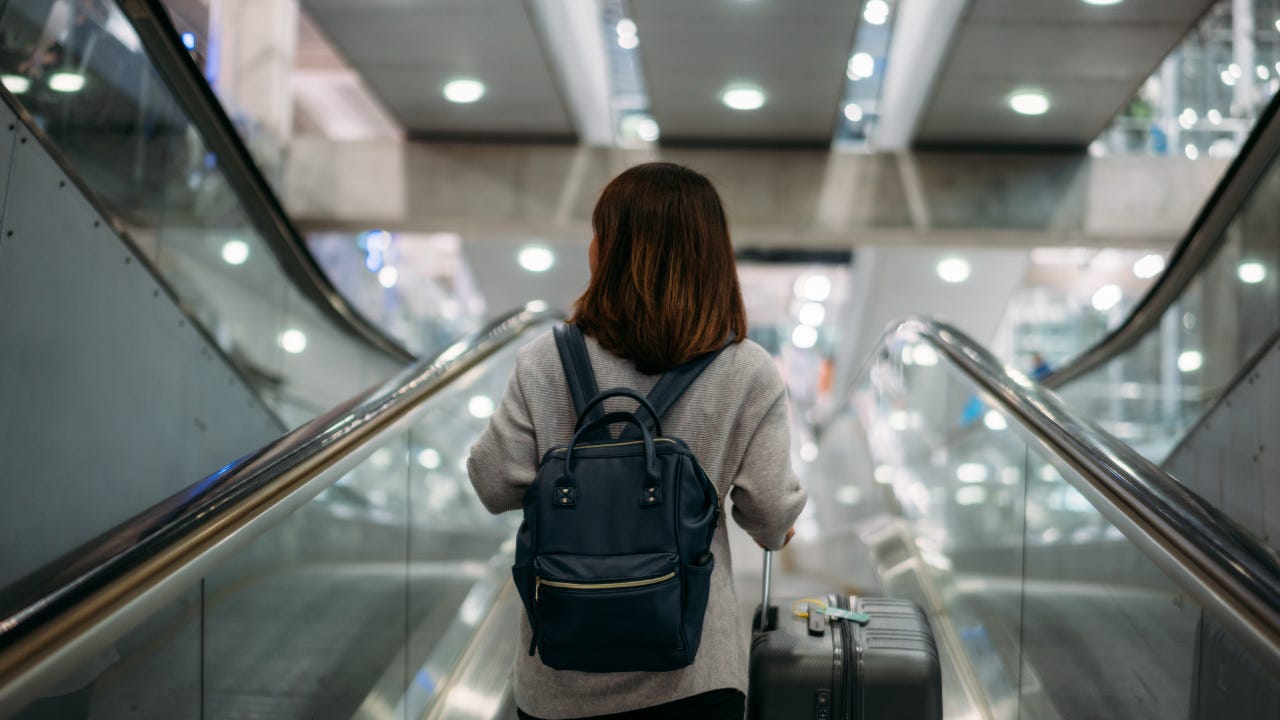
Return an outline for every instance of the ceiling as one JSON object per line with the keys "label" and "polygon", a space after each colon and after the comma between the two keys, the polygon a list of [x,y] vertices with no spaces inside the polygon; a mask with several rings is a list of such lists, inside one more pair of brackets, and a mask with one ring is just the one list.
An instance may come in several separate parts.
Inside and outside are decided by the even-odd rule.
{"label": "ceiling", "polygon": [[[576,136],[556,82],[524,4],[510,0],[431,0],[424,2],[396,0],[303,0],[302,4],[314,21],[362,76],[387,109],[410,135],[422,137],[454,137],[546,139],[572,139]],[[462,77],[482,79],[488,88],[480,102],[457,104],[445,100],[441,91],[448,81]]]}
{"label": "ceiling", "polygon": [[[1213,0],[1127,0],[1111,6],[1092,6],[1078,0],[969,0],[962,13],[919,12],[905,4],[894,35],[928,37],[927,46],[889,57],[887,82],[914,85],[924,96],[915,111],[891,121],[917,130],[907,142],[928,146],[1084,147],[1093,140],[1201,15]],[[599,141],[594,128],[611,112],[601,94],[580,93],[590,62],[607,63],[600,46],[615,41],[602,19],[582,20],[591,0],[301,0],[314,20],[410,136],[433,138]],[[687,144],[828,145],[833,137],[846,84],[844,72],[857,35],[863,3],[851,0],[634,0],[628,4],[639,35],[638,56],[647,87],[650,111],[661,129],[661,142]],[[1045,90],[1053,106],[1044,117],[1020,117],[1008,108],[1008,95],[1022,87]],[[719,99],[725,87],[739,82],[754,84],[765,92],[765,106],[755,111],[729,110]],[[447,102],[440,91],[447,80],[466,76],[484,80],[488,90],[480,102],[463,105]],[[950,8],[962,0],[914,0]]]}
{"label": "ceiling", "polygon": [[[1125,0],[1117,5],[1095,6],[1076,0],[972,0],[956,31],[950,51],[935,82],[915,136],[916,144],[970,146],[981,145],[1085,147],[1094,140],[1211,4],[1214,0]],[[1008,95],[1023,88],[1043,90],[1052,102],[1050,112],[1040,117],[1023,117],[1008,110]]]}

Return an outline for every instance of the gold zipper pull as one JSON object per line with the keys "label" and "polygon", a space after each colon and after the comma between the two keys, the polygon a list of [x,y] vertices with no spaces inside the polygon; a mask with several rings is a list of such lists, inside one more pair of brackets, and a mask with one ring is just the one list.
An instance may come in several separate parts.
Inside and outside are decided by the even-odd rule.
{"label": "gold zipper pull", "polygon": [[540,589],[543,583],[542,578],[538,577],[535,580],[535,603],[538,602],[540,594]]}

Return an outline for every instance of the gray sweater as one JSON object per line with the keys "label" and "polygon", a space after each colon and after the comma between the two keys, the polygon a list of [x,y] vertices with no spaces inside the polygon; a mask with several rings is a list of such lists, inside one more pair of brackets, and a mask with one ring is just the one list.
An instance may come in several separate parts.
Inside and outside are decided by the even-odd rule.
{"label": "gray sweater", "polygon": [[[807,496],[790,467],[790,438],[785,387],[770,355],[756,343],[745,341],[726,348],[661,419],[665,434],[685,440],[722,496],[732,501],[732,518],[758,542],[776,550],[803,507]],[[587,673],[551,670],[537,657],[527,656],[531,628],[522,613],[522,635],[515,645],[515,696],[521,710],[542,718],[570,718],[619,712],[655,705],[719,688],[747,689],[747,628],[739,619],[726,526],[722,521],[711,544],[716,560],[701,644],[694,664],[681,670],[657,673]],[[519,351],[515,370],[502,401],[472,449],[468,462],[469,477],[485,507],[494,513],[520,509],[524,492],[534,480],[539,460],[550,448],[570,441],[575,415],[552,334],[547,331]],[[588,351],[600,389],[622,386],[648,393],[659,377],[640,374],[632,363],[615,357],[587,337]],[[604,402],[608,411],[634,409],[635,402],[619,397]]]}

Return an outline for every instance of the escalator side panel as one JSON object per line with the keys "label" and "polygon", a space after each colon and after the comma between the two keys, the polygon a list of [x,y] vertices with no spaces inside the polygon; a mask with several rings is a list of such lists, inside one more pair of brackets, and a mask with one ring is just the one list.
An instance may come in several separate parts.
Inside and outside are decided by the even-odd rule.
{"label": "escalator side panel", "polygon": [[1187,435],[1164,464],[1165,469],[1241,524],[1274,550],[1280,549],[1280,485],[1274,481],[1280,477],[1280,445],[1273,440],[1280,435],[1280,405],[1275,400],[1280,394],[1280,345],[1272,344],[1247,375],[1231,389]]}
{"label": "escalator side panel", "polygon": [[0,239],[0,409],[0,484],[7,492],[0,509],[0,608],[39,579],[31,572],[233,460],[276,437],[282,428],[178,305],[128,240],[118,237],[38,141],[6,108],[2,128],[17,124],[11,162],[0,168],[9,179]]}

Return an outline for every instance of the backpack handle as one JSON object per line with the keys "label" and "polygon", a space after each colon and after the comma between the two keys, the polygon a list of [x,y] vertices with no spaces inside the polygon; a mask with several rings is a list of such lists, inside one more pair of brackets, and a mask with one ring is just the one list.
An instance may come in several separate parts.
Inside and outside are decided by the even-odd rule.
{"label": "backpack handle", "polygon": [[[654,434],[661,437],[663,434],[658,413],[648,399],[631,389],[618,387],[601,391],[583,408],[574,427],[575,434],[583,428],[584,420],[590,414],[591,410],[608,398],[615,397],[626,397],[636,400],[639,404],[649,415],[653,421]],[[603,425],[598,418],[587,425],[587,427],[599,427]],[[633,418],[635,424],[643,428],[644,426],[633,413],[626,413]]]}
{"label": "backpack handle", "polygon": [[598,428],[615,423],[623,422],[634,425],[640,428],[645,446],[646,467],[649,477],[656,482],[661,478],[657,463],[656,450],[652,434],[634,413],[624,412],[616,412],[607,414],[589,423],[576,432],[566,451],[564,475],[566,480],[572,484],[576,484],[572,469],[572,461],[574,450],[582,439]]}

